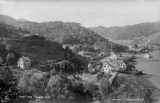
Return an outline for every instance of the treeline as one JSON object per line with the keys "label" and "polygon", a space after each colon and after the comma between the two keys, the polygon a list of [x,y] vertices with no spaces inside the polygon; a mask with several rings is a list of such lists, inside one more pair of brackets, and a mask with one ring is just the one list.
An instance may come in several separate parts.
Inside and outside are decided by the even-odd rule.
{"label": "treeline", "polygon": [[99,26],[101,27],[89,28],[92,30],[96,32],[105,37],[109,37],[113,39],[121,40],[130,39],[137,38],[143,36],[148,36],[158,32],[160,32],[160,22],[148,22],[146,23],[142,23],[134,25],[129,26],[119,27],[117,26],[104,29],[106,27],[103,27]]}

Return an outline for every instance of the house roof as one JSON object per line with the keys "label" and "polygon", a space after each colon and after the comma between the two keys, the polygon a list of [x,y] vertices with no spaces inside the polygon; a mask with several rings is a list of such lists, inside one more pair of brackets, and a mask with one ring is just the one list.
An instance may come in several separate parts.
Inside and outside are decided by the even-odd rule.
{"label": "house roof", "polygon": [[149,55],[151,54],[147,53],[144,55],[148,55],[151,56]]}
{"label": "house roof", "polygon": [[144,56],[144,57],[147,56],[151,57],[152,56],[148,53],[147,52]]}
{"label": "house roof", "polygon": [[22,57],[20,58],[26,61],[32,61],[28,58],[30,57],[23,57],[25,56]]}
{"label": "house roof", "polygon": [[104,65],[108,65],[112,68],[113,68],[117,67],[109,63],[105,62],[105,63],[102,64]]}
{"label": "house roof", "polygon": [[85,55],[93,55],[95,53],[91,52],[84,52]]}
{"label": "house roof", "polygon": [[110,52],[110,56],[114,55],[118,55],[116,53],[112,52]]}

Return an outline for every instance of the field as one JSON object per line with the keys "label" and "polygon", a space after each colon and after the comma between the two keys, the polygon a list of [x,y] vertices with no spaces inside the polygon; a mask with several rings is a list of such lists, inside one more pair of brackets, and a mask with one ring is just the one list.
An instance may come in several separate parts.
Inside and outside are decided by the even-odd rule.
{"label": "field", "polygon": [[[21,38],[20,40],[10,39],[11,40],[6,40],[8,44],[11,44],[14,51],[22,56],[26,56],[30,58],[32,63],[33,62],[36,61],[40,63],[46,63],[47,60],[51,60],[64,59],[64,51],[61,46],[62,45],[60,45],[56,43],[45,40],[44,41],[32,40],[28,40]],[[0,41],[3,42],[3,40]]]}
{"label": "field", "polygon": [[47,44],[50,44],[46,42],[45,44],[41,46],[38,44],[40,42],[36,42],[36,43],[31,41],[27,41],[21,40],[22,41],[12,40],[7,40],[7,43],[12,45],[12,49],[16,52],[22,55],[27,56],[32,59],[34,58],[45,51],[45,49],[46,51],[48,47],[49,49],[49,45]]}

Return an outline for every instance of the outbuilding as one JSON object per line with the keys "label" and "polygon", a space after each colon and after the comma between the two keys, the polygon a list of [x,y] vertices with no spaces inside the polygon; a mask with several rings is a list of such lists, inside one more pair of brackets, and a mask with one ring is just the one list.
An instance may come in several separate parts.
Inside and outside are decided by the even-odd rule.
{"label": "outbuilding", "polygon": [[117,60],[118,58],[117,54],[113,53],[112,51],[110,54],[110,59],[113,60]]}
{"label": "outbuilding", "polygon": [[148,53],[147,52],[144,56],[144,58],[151,58],[151,55]]}

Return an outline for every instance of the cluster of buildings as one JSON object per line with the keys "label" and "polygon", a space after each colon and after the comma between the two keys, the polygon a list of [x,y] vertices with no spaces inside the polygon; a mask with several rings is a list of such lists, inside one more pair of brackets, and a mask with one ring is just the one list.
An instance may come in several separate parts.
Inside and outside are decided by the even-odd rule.
{"label": "cluster of buildings", "polygon": [[[119,59],[120,56],[118,56],[120,55],[113,52],[110,52],[109,56],[108,54],[104,55],[105,56],[101,59],[96,61],[91,61],[88,65],[88,70],[91,72],[96,72],[96,66],[100,66],[99,68],[99,72],[103,72],[107,74],[112,72],[114,71],[123,70],[127,69],[127,66],[124,61]],[[99,55],[101,56],[101,52]]]}
{"label": "cluster of buildings", "polygon": [[[122,71],[127,69],[127,65],[129,65],[124,62],[127,59],[135,57],[134,55],[126,53],[127,54],[123,53],[117,53],[111,52],[108,54],[109,53],[105,53],[101,52],[103,53],[98,54],[98,58],[101,58],[99,59],[95,58],[91,60],[90,61],[88,65],[88,69],[90,73],[105,72],[103,73],[110,74],[112,72],[121,71],[122,69]],[[147,59],[152,58],[150,54],[148,53],[144,53],[143,57],[141,58]],[[96,66],[99,66],[99,70],[97,70]]]}

